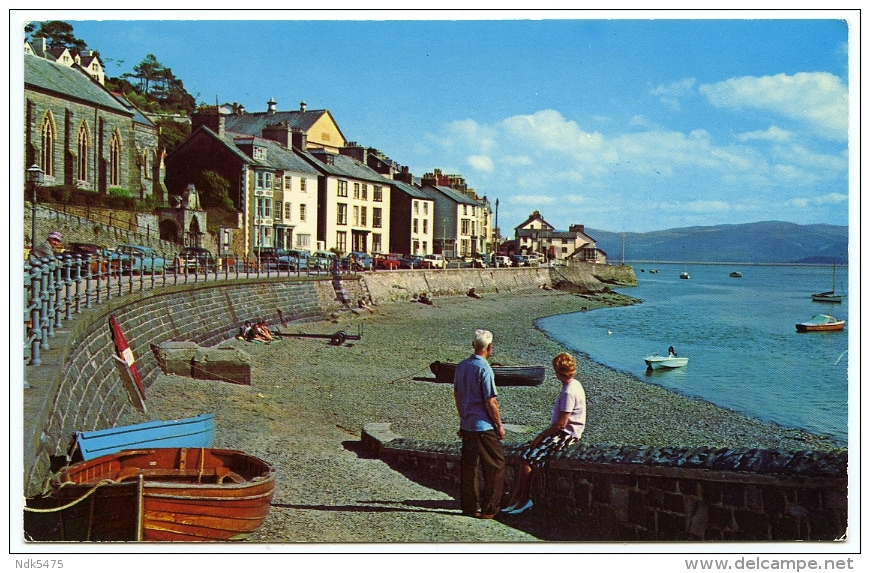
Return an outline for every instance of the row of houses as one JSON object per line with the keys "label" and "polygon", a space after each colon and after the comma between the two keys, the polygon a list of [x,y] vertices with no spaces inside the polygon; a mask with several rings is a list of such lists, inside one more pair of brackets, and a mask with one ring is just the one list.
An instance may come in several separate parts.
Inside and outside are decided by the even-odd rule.
{"label": "row of houses", "polygon": [[[122,96],[106,90],[99,60],[91,53],[71,53],[65,48],[49,49],[43,41],[25,45],[25,168],[37,164],[45,174],[45,185],[68,185],[105,194],[117,189],[143,199],[153,194],[188,195],[191,189],[208,190],[217,175],[228,184],[228,194],[236,215],[224,219],[214,237],[206,233],[206,213],[186,212],[183,217],[163,208],[159,230],[163,239],[230,252],[256,253],[261,248],[379,252],[466,257],[498,250],[491,202],[468,187],[462,176],[434,170],[419,177],[374,148],[348,142],[331,113],[327,109],[309,110],[304,102],[292,111],[279,111],[275,99],[268,101],[264,112],[247,112],[242,105],[202,106],[191,116],[191,135],[166,156],[158,145],[159,128]],[[579,225],[559,234],[536,213],[515,229],[516,240],[507,244],[508,252],[538,251],[558,259],[572,257],[603,263],[603,255]],[[186,200],[177,207],[186,210],[192,205]]]}

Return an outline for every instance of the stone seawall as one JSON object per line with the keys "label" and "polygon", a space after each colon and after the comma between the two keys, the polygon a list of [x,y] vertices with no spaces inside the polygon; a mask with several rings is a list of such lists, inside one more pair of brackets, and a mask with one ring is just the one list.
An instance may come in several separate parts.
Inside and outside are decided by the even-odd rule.
{"label": "stone seawall", "polygon": [[[828,541],[842,539],[847,530],[847,452],[782,452],[777,450],[610,446],[579,445],[569,449],[542,470],[536,471],[532,488],[535,510],[546,512],[554,524],[558,524],[560,539],[579,541]],[[461,446],[457,443],[444,444],[403,439],[390,431],[388,423],[367,424],[362,433],[362,446],[396,469],[425,480],[427,485],[457,496],[459,490]],[[512,483],[522,446],[510,446],[505,448],[508,459],[507,484]]]}
{"label": "stone seawall", "polygon": [[160,372],[150,345],[170,341],[190,341],[205,346],[218,344],[236,335],[241,324],[248,319],[267,319],[271,325],[278,324],[278,309],[282,310],[285,321],[301,321],[321,319],[341,308],[330,281],[298,280],[290,282],[285,279],[259,282],[228,281],[173,287],[123,297],[92,309],[67,325],[69,332],[61,361],[62,367],[52,374],[53,380],[43,394],[43,403],[35,407],[37,419],[25,420],[24,481],[27,496],[39,493],[49,475],[50,457],[65,453],[76,430],[102,429],[114,426],[126,408],[131,408],[113,356],[115,351],[108,323],[109,314],[116,316],[135,354],[137,367],[147,389]]}

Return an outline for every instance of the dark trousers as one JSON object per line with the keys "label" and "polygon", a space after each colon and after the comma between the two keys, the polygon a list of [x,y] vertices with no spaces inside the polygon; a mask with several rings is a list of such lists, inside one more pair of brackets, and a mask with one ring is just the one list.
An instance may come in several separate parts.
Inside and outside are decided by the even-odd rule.
{"label": "dark trousers", "polygon": [[[505,469],[505,454],[501,443],[495,431],[475,432],[462,430],[461,477],[461,508],[463,514],[472,515],[479,510],[484,514],[496,514],[500,509]],[[478,472],[478,464],[482,467],[484,484],[482,491],[479,495]]]}

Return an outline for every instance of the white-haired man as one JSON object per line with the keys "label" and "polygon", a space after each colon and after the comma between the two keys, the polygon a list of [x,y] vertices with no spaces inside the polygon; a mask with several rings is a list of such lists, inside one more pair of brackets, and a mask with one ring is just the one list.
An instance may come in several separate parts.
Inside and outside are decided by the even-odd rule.
{"label": "white-haired man", "polygon": [[[454,379],[454,396],[460,419],[460,435],[462,439],[461,468],[461,507],[463,515],[488,519],[492,519],[500,510],[505,467],[505,456],[501,441],[506,436],[501,420],[493,371],[487,360],[492,354],[493,335],[489,330],[477,329],[474,334],[472,345],[475,353],[458,364]],[[482,466],[484,482],[482,491],[478,493],[478,465]]]}

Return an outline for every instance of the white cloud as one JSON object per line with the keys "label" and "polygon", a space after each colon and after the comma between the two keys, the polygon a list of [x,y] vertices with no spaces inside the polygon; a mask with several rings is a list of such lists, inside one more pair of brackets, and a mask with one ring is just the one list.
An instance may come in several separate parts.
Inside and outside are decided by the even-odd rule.
{"label": "white cloud", "polygon": [[744,142],[757,140],[760,141],[768,141],[785,142],[792,138],[792,134],[788,131],[775,126],[771,126],[767,130],[763,131],[759,130],[751,132],[744,133],[737,136],[738,141]]}
{"label": "white cloud", "polygon": [[714,106],[738,109],[753,108],[775,112],[787,118],[802,121],[814,126],[819,134],[834,140],[845,140],[848,132],[848,89],[838,77],[826,72],[801,72],[793,75],[779,74],[773,76],[732,78],[720,83],[700,85],[699,90]]}
{"label": "white cloud", "polygon": [[804,197],[798,197],[787,200],[786,205],[800,207],[828,205],[835,205],[844,203],[848,201],[848,195],[839,193],[831,193],[821,196],[808,198]]}
{"label": "white cloud", "polygon": [[556,199],[552,197],[543,195],[516,195],[511,197],[510,202],[523,205],[535,205],[552,204],[556,202]]}
{"label": "white cloud", "polygon": [[680,111],[680,99],[694,94],[693,88],[696,80],[693,78],[687,78],[680,81],[672,83],[669,85],[660,85],[648,92],[654,96],[658,96],[660,101],[675,111]]}
{"label": "white cloud", "polygon": [[494,170],[494,165],[492,160],[490,157],[481,155],[474,155],[468,157],[468,163],[475,169],[480,171],[493,172]]}

